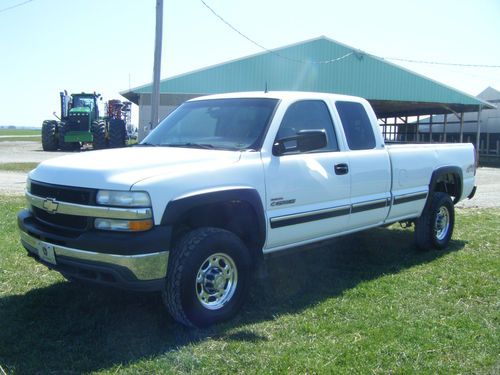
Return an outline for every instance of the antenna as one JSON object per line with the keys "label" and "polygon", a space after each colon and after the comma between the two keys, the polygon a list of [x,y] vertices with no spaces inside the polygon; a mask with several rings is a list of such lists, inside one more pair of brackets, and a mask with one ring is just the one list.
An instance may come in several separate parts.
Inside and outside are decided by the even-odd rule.
{"label": "antenna", "polygon": [[266,80],[265,85],[265,91],[263,92],[268,93],[268,84]]}

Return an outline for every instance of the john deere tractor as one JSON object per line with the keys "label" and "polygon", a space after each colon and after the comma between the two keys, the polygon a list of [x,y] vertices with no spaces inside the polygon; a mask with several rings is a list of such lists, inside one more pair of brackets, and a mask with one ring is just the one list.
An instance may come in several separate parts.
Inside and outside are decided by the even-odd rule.
{"label": "john deere tractor", "polygon": [[99,93],[82,93],[69,95],[65,91],[60,93],[61,101],[61,116],[58,121],[54,120],[45,120],[42,125],[42,145],[44,151],[54,151],[60,149],[66,151],[78,150],[85,143],[91,143],[94,149],[114,148],[126,146],[126,123],[130,118],[130,103],[117,100],[111,100],[107,103],[104,116],[100,116],[99,112],[98,99],[103,100]]}

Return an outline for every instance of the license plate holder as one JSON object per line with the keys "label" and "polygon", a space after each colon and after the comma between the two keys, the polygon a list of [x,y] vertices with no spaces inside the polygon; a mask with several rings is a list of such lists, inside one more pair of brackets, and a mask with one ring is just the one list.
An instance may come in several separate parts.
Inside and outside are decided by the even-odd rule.
{"label": "license plate holder", "polygon": [[40,241],[41,242],[38,242],[36,247],[38,252],[39,257],[44,261],[55,265],[57,264],[55,256],[54,246]]}

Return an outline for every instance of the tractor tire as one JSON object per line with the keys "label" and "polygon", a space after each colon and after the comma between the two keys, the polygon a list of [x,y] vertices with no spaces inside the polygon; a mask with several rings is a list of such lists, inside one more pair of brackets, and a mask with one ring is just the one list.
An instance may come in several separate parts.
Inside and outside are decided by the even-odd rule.
{"label": "tractor tire", "polygon": [[57,122],[52,120],[45,120],[42,125],[42,147],[44,151],[56,151],[58,148],[58,129]]}
{"label": "tractor tire", "polygon": [[63,151],[73,151],[77,149],[79,149],[80,145],[79,142],[67,142],[65,141],[65,137],[67,130],[68,127],[66,123],[62,122],[60,122],[58,126],[58,130],[59,148]]}
{"label": "tractor tire", "polygon": [[428,202],[422,214],[417,220],[415,224],[415,241],[419,249],[425,251],[433,249],[445,249],[448,245],[451,239],[454,227],[454,205],[449,195],[442,192],[434,192],[430,198],[430,202]]}
{"label": "tractor tire", "polygon": [[107,131],[106,127],[106,123],[103,121],[96,121],[92,124],[93,146],[94,150],[104,149],[108,147]]}
{"label": "tractor tire", "polygon": [[162,292],[162,297],[167,309],[173,318],[180,323],[190,327],[206,327],[230,319],[236,315],[245,300],[248,291],[251,262],[251,258],[248,249],[238,236],[231,232],[219,228],[203,227],[188,232],[176,245],[171,253],[168,268],[165,288]]}
{"label": "tractor tire", "polygon": [[109,146],[112,148],[117,148],[124,147],[126,143],[126,126],[124,121],[119,119],[111,119],[109,123]]}

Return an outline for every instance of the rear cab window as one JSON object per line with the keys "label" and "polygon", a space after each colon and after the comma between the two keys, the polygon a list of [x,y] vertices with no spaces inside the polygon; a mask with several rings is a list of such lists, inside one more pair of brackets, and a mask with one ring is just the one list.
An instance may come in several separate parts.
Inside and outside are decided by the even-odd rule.
{"label": "rear cab window", "polygon": [[376,144],[375,136],[373,130],[372,125],[364,107],[360,102],[338,101],[335,104],[340,117],[348,145],[349,149],[354,150],[366,150],[375,148]]}

